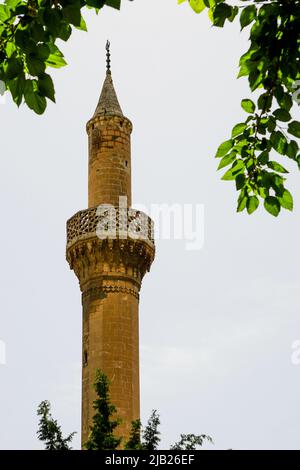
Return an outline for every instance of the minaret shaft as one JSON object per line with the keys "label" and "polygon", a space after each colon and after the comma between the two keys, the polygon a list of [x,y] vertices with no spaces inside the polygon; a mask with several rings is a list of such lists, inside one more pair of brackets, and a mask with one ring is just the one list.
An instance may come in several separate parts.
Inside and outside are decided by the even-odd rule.
{"label": "minaret shaft", "polygon": [[89,207],[99,206],[101,204],[110,204],[114,206],[119,206],[119,196],[126,196],[128,207],[131,207],[131,159],[130,136],[133,127],[127,118],[120,116],[96,116],[88,123],[87,128],[89,139],[89,163],[88,168],[89,182],[88,186],[89,196]]}
{"label": "minaret shaft", "polygon": [[[140,417],[139,361],[139,339],[138,296],[131,293],[132,285],[131,280],[122,282],[122,289],[118,291],[93,293],[86,292],[83,301],[83,358],[88,360],[83,366],[82,383],[82,443],[87,440],[94,412],[93,407],[93,400],[96,398],[93,389],[95,369],[101,369],[110,379],[110,391],[112,403],[117,407],[118,415],[122,421],[116,433],[126,438],[130,432],[130,423]],[[119,283],[116,279],[115,286]]]}
{"label": "minaret shaft", "polygon": [[[144,214],[130,209],[131,201],[131,172],[130,139],[132,124],[122,113],[112,82],[110,71],[108,70],[99,101],[93,117],[87,124],[89,144],[89,208],[74,215],[67,223],[67,259],[71,268],[78,278],[82,295],[83,316],[82,367],[82,445],[87,441],[94,414],[93,402],[96,398],[93,386],[96,369],[101,369],[110,379],[111,402],[117,407],[117,413],[122,422],[115,433],[124,437],[123,446],[129,435],[132,422],[140,417],[139,372],[139,293],[143,277],[150,268],[155,252],[153,237],[153,222]],[[99,228],[106,216],[100,211],[102,204],[111,205],[115,220],[115,233],[99,233]],[[119,196],[127,196],[127,209],[119,208]]]}

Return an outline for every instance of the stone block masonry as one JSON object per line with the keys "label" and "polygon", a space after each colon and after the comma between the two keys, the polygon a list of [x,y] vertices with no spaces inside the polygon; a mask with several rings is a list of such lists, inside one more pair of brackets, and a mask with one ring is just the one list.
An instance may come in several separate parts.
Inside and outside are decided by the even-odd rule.
{"label": "stone block masonry", "polygon": [[126,195],[129,208],[131,204],[131,156],[130,137],[132,130],[132,123],[122,113],[113,85],[110,70],[107,71],[100,98],[93,117],[86,125],[89,142],[89,169],[88,194],[89,208],[74,215],[67,223],[67,247],[66,254],[68,263],[77,276],[82,294],[83,322],[82,355],[82,445],[87,441],[94,412],[93,403],[96,397],[93,387],[96,369],[101,369],[108,377],[111,383],[111,402],[117,407],[118,415],[122,421],[116,433],[127,439],[129,435],[132,421],[140,418],[139,351],[139,294],[143,277],[149,271],[155,255],[155,249],[151,231],[152,221],[148,218],[148,238],[125,237],[119,236],[117,220],[116,236],[112,239],[108,236],[103,239],[98,238],[96,232],[97,223],[101,217],[97,215],[97,206],[104,204],[109,204],[115,207],[118,215],[119,198]]}

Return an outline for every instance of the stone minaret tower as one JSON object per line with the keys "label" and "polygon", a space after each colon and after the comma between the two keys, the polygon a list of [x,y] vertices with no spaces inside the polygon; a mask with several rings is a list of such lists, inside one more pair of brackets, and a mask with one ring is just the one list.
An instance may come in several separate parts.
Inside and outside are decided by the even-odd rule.
{"label": "stone minaret tower", "polygon": [[[118,435],[128,436],[132,421],[138,418],[140,413],[139,390],[139,293],[143,276],[150,268],[155,252],[153,237],[153,222],[144,214],[131,209],[131,162],[130,139],[133,124],[123,114],[114,89],[110,68],[109,42],[107,44],[107,71],[100,98],[93,116],[87,123],[87,132],[89,141],[88,186],[89,208],[78,212],[67,222],[67,261],[78,278],[82,295],[83,317],[82,366],[82,443],[86,442],[92,422],[94,393],[93,386],[96,368],[100,369],[109,377],[111,384],[111,402],[116,405],[122,423],[118,429]],[[128,208],[124,207],[127,198]]]}

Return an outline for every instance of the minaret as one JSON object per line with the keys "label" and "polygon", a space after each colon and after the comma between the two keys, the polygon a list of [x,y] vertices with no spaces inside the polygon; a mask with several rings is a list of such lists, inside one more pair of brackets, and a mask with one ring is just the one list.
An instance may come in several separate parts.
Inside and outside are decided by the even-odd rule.
{"label": "minaret", "polygon": [[113,84],[110,67],[109,43],[107,43],[107,71],[100,98],[93,116],[87,123],[87,131],[89,143],[88,182],[88,194],[89,208],[78,212],[67,222],[67,261],[78,278],[82,295],[83,317],[82,364],[82,444],[87,440],[94,412],[93,403],[95,396],[93,385],[96,368],[101,369],[108,377],[111,383],[111,400],[116,406],[122,422],[117,432],[125,438],[129,435],[132,421],[140,417],[139,386],[139,293],[143,276],[150,268],[155,252],[153,237],[153,222],[144,214],[131,209],[131,161],[130,138],[133,124],[123,114]]}

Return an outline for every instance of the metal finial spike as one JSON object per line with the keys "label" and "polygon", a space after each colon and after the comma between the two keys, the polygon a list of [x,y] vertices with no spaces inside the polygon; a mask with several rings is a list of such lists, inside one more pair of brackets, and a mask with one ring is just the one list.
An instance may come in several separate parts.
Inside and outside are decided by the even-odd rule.
{"label": "metal finial spike", "polygon": [[109,74],[111,70],[110,67],[110,42],[111,41],[107,40],[106,45],[106,59],[107,67],[107,71]]}

